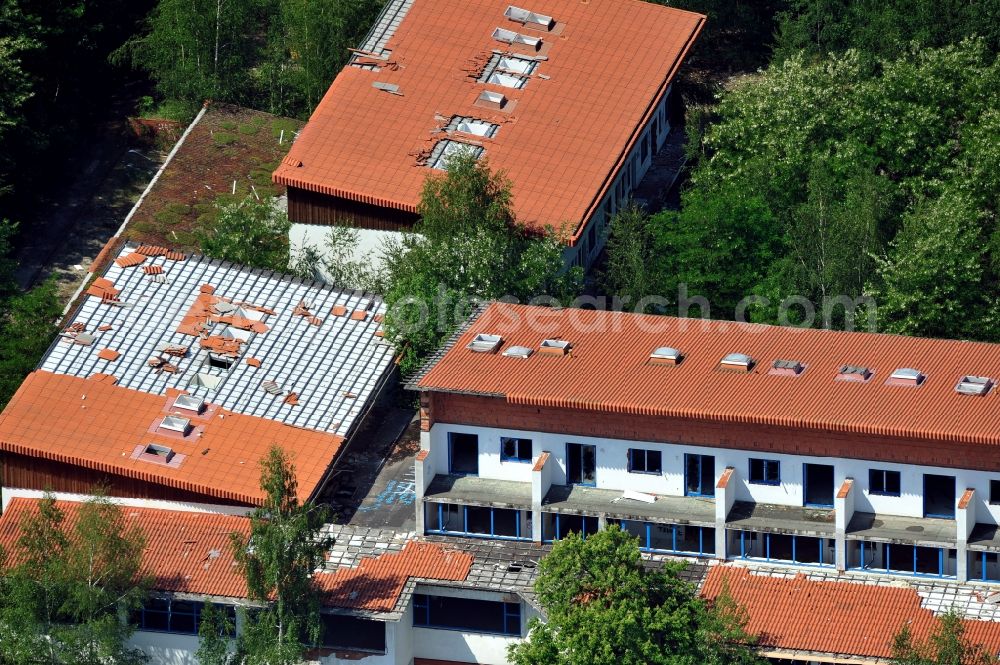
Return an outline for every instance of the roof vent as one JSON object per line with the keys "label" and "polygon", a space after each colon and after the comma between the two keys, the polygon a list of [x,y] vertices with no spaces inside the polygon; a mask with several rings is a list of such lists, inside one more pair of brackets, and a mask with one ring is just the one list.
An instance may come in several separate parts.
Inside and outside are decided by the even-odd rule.
{"label": "roof vent", "polygon": [[534,350],[529,347],[521,346],[511,346],[501,354],[506,357],[523,358],[527,358],[531,356]]}
{"label": "roof vent", "polygon": [[539,352],[544,354],[553,355],[566,355],[572,347],[571,343],[565,340],[557,339],[544,339],[539,346]]}
{"label": "roof vent", "polygon": [[652,351],[649,357],[650,364],[677,365],[683,360],[683,354],[679,349],[672,347],[658,347]]}
{"label": "roof vent", "polygon": [[720,365],[721,369],[736,370],[744,372],[750,372],[755,364],[754,359],[748,355],[740,353],[730,353],[720,360]]}
{"label": "roof vent", "polygon": [[172,460],[175,454],[173,450],[166,446],[155,444],[148,444],[143,451],[144,454],[154,456],[161,459],[163,462],[168,463]]}
{"label": "roof vent", "polygon": [[552,29],[555,23],[554,19],[550,16],[535,13],[522,8],[511,5],[504,11],[504,16],[510,20],[523,24],[529,24],[538,26],[548,30]]}
{"label": "roof vent", "polygon": [[975,376],[970,375],[962,378],[956,386],[955,390],[961,394],[976,395],[985,395],[990,391],[993,385],[993,380],[987,377]]}
{"label": "roof vent", "polygon": [[896,368],[885,383],[889,385],[895,385],[918,386],[922,384],[926,378],[925,375],[918,370],[913,368]]}
{"label": "roof vent", "polygon": [[797,376],[803,372],[805,367],[801,362],[794,360],[777,359],[773,361],[771,370],[768,373],[772,375],[787,376]]}
{"label": "roof vent", "polygon": [[533,37],[502,28],[497,27],[493,34],[493,38],[498,41],[514,45],[524,45],[539,51],[541,45],[541,39]]}
{"label": "roof vent", "polygon": [[174,400],[173,405],[176,408],[191,411],[195,413],[201,413],[205,406],[205,401],[188,394],[181,394]]}
{"label": "roof vent", "polygon": [[861,382],[866,382],[871,378],[874,372],[870,369],[863,366],[843,365],[840,369],[836,377],[837,380]]}
{"label": "roof vent", "polygon": [[160,424],[160,428],[184,434],[186,433],[190,425],[190,421],[189,419],[177,416],[165,416]]}
{"label": "roof vent", "polygon": [[465,347],[475,352],[486,353],[495,353],[503,342],[502,337],[498,335],[479,333]]}

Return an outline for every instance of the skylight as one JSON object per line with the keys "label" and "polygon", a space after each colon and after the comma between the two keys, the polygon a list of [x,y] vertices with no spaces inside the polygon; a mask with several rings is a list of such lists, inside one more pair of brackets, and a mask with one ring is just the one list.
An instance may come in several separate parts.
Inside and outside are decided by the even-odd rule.
{"label": "skylight", "polygon": [[203,400],[188,394],[181,394],[174,400],[173,405],[175,408],[187,410],[196,413],[200,413],[206,404]]}
{"label": "skylight", "polygon": [[499,125],[475,118],[464,116],[454,116],[445,128],[445,132],[460,132],[486,138],[490,138],[494,137],[499,129]]}
{"label": "skylight", "polygon": [[839,380],[864,382],[870,379],[874,371],[864,366],[846,365],[842,365],[836,377]]}
{"label": "skylight", "polygon": [[160,428],[184,434],[186,433],[190,425],[190,419],[177,416],[165,416],[160,424]]}
{"label": "skylight", "polygon": [[449,139],[445,139],[437,143],[434,147],[427,162],[427,166],[431,168],[445,170],[449,160],[452,156],[465,152],[473,155],[477,160],[485,150],[482,146],[477,146]]}
{"label": "skylight", "polygon": [[475,352],[486,353],[494,353],[502,343],[502,337],[498,335],[479,333],[465,347]]}
{"label": "skylight", "polygon": [[555,22],[551,16],[544,15],[535,13],[525,9],[511,5],[507,7],[503,15],[510,20],[523,24],[530,24],[542,27],[546,29],[551,29]]}
{"label": "skylight", "polygon": [[506,357],[523,358],[527,358],[532,355],[533,351],[530,347],[520,346],[511,346],[501,354]]}
{"label": "skylight", "polygon": [[993,381],[989,377],[975,376],[968,375],[962,378],[956,386],[955,390],[962,394],[975,395],[979,396],[987,394],[991,389],[993,385]]}
{"label": "skylight", "polygon": [[493,84],[516,89],[522,88],[528,82],[528,76],[537,68],[537,61],[512,55],[502,55],[495,52],[484,69],[478,82]]}
{"label": "skylight", "polygon": [[680,363],[683,359],[683,354],[678,348],[664,346],[654,349],[651,353],[649,357],[650,362],[657,364],[670,364],[675,365]]}
{"label": "skylight", "polygon": [[886,383],[893,385],[910,385],[914,386],[921,385],[926,378],[924,374],[917,369],[904,367],[895,369],[890,376]]}
{"label": "skylight", "polygon": [[733,369],[748,372],[752,369],[755,363],[754,359],[750,356],[742,353],[730,353],[721,359],[720,366],[725,369]]}
{"label": "skylight", "polygon": [[502,93],[488,90],[484,90],[480,92],[477,102],[484,105],[500,109],[506,104],[507,100],[506,96]]}
{"label": "skylight", "polygon": [[800,374],[804,371],[805,367],[802,363],[796,360],[778,359],[773,361],[769,374],[776,375],[781,375],[796,376]]}
{"label": "skylight", "polygon": [[160,458],[163,462],[168,463],[171,461],[175,454],[173,450],[166,446],[155,444],[148,444],[143,451],[144,454],[154,456]]}
{"label": "skylight", "polygon": [[497,27],[493,34],[493,38],[498,41],[514,45],[522,45],[530,47],[537,50],[541,47],[541,39],[533,37],[509,30],[503,28]]}
{"label": "skylight", "polygon": [[569,341],[558,339],[546,339],[541,342],[539,349],[539,352],[556,355],[564,355],[570,350],[572,345]]}

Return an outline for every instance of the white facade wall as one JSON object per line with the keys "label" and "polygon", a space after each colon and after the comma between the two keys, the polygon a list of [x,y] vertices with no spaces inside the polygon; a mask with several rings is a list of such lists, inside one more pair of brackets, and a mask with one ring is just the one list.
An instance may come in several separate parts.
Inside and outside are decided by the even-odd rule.
{"label": "white facade wall", "polygon": [[[357,241],[348,260],[364,263],[376,272],[383,267],[383,248],[386,241],[398,237],[400,232],[392,231],[356,228]],[[293,264],[305,247],[310,247],[316,250],[321,257],[328,255],[326,240],[331,228],[325,225],[292,223],[289,233],[291,260]],[[332,283],[328,275],[320,268],[318,277],[328,283]],[[349,288],[355,285],[335,285]]]}
{"label": "white facade wall", "polygon": [[195,655],[199,645],[199,639],[197,635],[183,635],[159,632],[136,631],[129,640],[128,645],[133,648],[141,649],[149,656],[149,665],[199,665]]}
{"label": "white facade wall", "polygon": [[[551,454],[552,484],[566,484],[566,443],[588,444],[597,446],[596,487],[614,490],[632,490],[654,494],[684,496],[684,453],[714,455],[716,479],[728,465],[735,468],[736,500],[792,506],[803,506],[803,472],[805,463],[828,464],[834,466],[834,492],[845,478],[855,478],[855,511],[923,518],[923,477],[925,473],[952,476],[956,479],[956,502],[966,488],[975,488],[975,520],[987,524],[1000,524],[1000,505],[989,505],[990,480],[1000,480],[1000,473],[827,457],[814,457],[770,452],[737,450],[713,447],[624,440],[448,424],[439,422],[433,425],[427,439],[434,470],[439,474],[448,474],[448,432],[475,433],[479,438],[479,477],[530,483],[532,464],[500,461],[500,437],[528,438],[533,441],[533,456],[536,460],[544,450]],[[662,473],[655,475],[628,472],[627,451],[631,447],[662,452]],[[899,470],[901,477],[901,497],[875,495],[869,492],[869,469]],[[750,458],[776,459],[780,462],[781,484],[777,486],[748,483]]]}

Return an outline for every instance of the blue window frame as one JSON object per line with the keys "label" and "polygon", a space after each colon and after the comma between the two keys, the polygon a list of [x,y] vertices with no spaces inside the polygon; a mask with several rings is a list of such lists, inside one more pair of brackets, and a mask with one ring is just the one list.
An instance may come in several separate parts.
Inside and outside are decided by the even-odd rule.
{"label": "blue window frame", "polygon": [[627,520],[609,520],[609,524],[618,524],[622,530],[638,538],[641,551],[671,553],[700,557],[715,556],[715,528],[706,527],[657,523]]}
{"label": "blue window frame", "polygon": [[641,449],[628,449],[628,473],[650,474],[657,475],[662,473],[662,455],[661,451]]}
{"label": "blue window frame", "polygon": [[685,495],[692,496],[715,497],[715,459],[713,455],[685,454]]}
{"label": "blue window frame", "polygon": [[955,558],[955,551],[950,549],[904,544],[897,544],[860,540],[852,542],[853,552],[851,569],[923,577],[954,577],[954,574],[946,574],[946,560]]}
{"label": "blue window frame", "polygon": [[501,437],[500,442],[501,461],[529,463],[533,460],[533,445],[531,439],[508,437]]}
{"label": "blue window frame", "polygon": [[835,562],[826,550],[830,539],[790,534],[781,534],[745,531],[737,531],[739,540],[739,557],[745,559],[754,559],[772,562],[792,563],[805,566],[833,566]]}
{"label": "blue window frame", "polygon": [[969,552],[969,580],[980,580],[986,582],[1000,582],[1000,557],[996,552],[977,551]]}
{"label": "blue window frame", "polygon": [[522,527],[522,510],[440,503],[425,503],[425,532],[468,537],[531,541],[530,517]]}
{"label": "blue window frame", "polygon": [[895,471],[880,469],[869,469],[869,493],[877,495],[897,497],[901,496],[901,475],[899,471]]}
{"label": "blue window frame", "polygon": [[420,627],[468,632],[517,636],[521,636],[521,608],[520,603],[440,596],[428,594],[414,594],[414,603],[413,626]]}
{"label": "blue window frame", "polygon": [[542,528],[543,542],[551,542],[565,538],[570,532],[580,534],[585,540],[588,535],[595,533],[599,530],[598,517],[578,515],[542,512]]}
{"label": "blue window frame", "polygon": [[[158,632],[193,635],[198,633],[201,616],[204,606],[202,602],[162,597],[151,597],[146,599],[142,608],[136,611],[133,615],[131,621],[139,631]],[[225,613],[231,627],[235,627],[235,607],[230,605],[216,605],[215,607]]]}
{"label": "blue window frame", "polygon": [[780,460],[751,458],[749,461],[749,482],[753,484],[768,485],[776,486],[780,485]]}
{"label": "blue window frame", "polygon": [[474,434],[451,432],[448,434],[449,444],[449,473],[455,475],[478,475],[478,436]]}

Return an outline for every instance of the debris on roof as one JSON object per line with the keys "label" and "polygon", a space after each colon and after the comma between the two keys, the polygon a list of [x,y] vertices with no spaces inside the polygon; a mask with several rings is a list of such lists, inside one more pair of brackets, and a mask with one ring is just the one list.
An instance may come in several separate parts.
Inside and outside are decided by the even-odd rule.
{"label": "debris on roof", "polygon": [[121,355],[119,351],[109,348],[104,348],[97,354],[100,359],[108,361],[116,361]]}
{"label": "debris on roof", "polygon": [[115,259],[115,263],[122,268],[133,267],[137,266],[145,262],[146,258],[142,253],[135,252]]}

